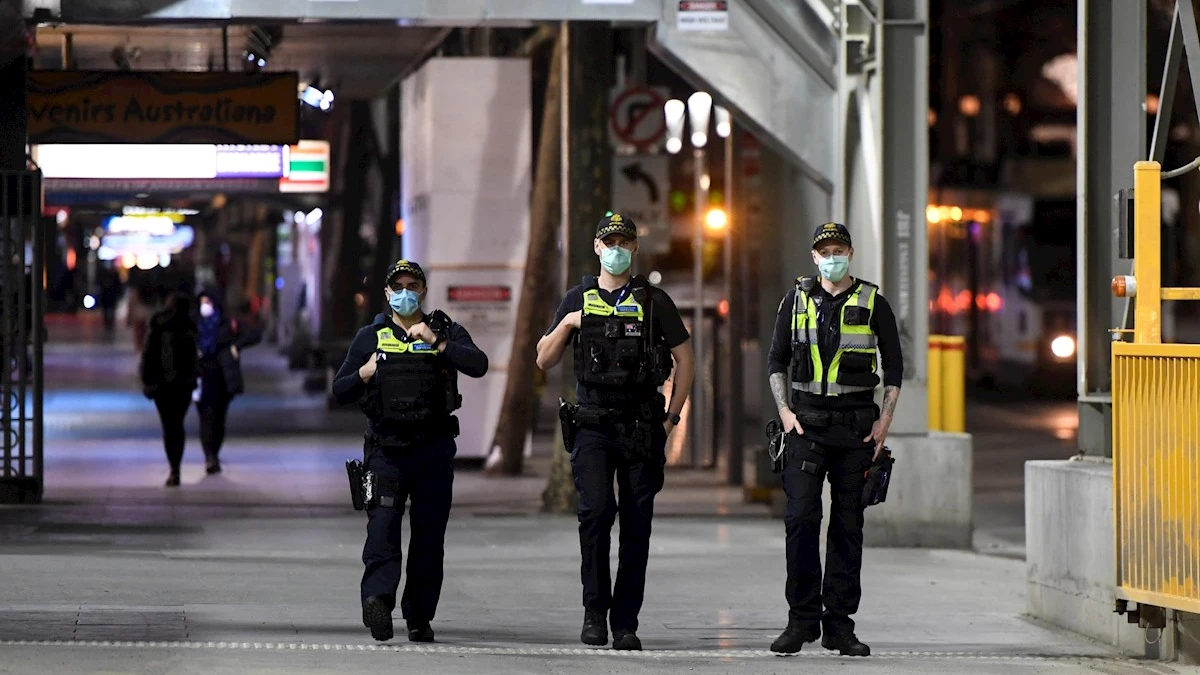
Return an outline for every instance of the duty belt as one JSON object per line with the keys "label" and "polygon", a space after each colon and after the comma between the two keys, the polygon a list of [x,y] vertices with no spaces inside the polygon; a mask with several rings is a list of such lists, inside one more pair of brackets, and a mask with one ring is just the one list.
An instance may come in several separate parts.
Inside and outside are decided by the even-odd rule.
{"label": "duty belt", "polygon": [[802,410],[794,412],[801,425],[810,425],[816,427],[825,427],[844,424],[848,425],[873,423],[876,417],[873,409],[861,408],[856,410],[838,411]]}

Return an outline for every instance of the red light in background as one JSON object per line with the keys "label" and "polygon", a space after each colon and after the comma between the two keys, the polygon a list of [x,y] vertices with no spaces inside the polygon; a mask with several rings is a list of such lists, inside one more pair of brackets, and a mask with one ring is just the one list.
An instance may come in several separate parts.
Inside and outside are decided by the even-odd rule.
{"label": "red light in background", "polygon": [[66,265],[68,270],[73,271],[76,269],[77,261],[77,254],[74,248],[68,248],[66,252]]}
{"label": "red light in background", "polygon": [[986,304],[989,311],[994,312],[998,312],[1002,310],[1004,305],[1003,300],[996,292],[990,292],[986,297]]}
{"label": "red light in background", "polygon": [[730,308],[729,300],[723,299],[718,302],[717,309],[718,315],[724,318],[728,317]]}
{"label": "red light in background", "polygon": [[957,311],[966,312],[971,306],[972,295],[970,291],[964,289],[958,293],[955,303]]}
{"label": "red light in background", "polygon": [[975,303],[977,308],[981,311],[987,310],[987,299],[985,295],[976,295],[975,298]]}

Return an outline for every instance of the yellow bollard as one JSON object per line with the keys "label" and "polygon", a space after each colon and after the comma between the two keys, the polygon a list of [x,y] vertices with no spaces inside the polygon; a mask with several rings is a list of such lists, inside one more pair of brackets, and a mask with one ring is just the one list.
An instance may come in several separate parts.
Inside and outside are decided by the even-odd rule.
{"label": "yellow bollard", "polygon": [[930,431],[938,431],[943,430],[943,387],[942,336],[930,335],[928,347],[928,405],[929,425]]}
{"label": "yellow bollard", "polygon": [[965,432],[965,339],[961,336],[944,336],[942,350],[943,390],[942,394],[943,412],[943,429],[949,432]]}

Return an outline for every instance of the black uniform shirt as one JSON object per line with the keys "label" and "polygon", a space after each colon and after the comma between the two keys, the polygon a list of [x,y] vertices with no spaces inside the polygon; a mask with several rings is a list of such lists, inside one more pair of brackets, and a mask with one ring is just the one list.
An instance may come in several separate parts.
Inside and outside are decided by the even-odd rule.
{"label": "black uniform shirt", "polygon": [[[890,305],[881,293],[877,292],[869,326],[877,338],[883,373],[882,382],[884,386],[901,387],[903,370],[903,359],[897,322]],[[840,342],[840,313],[842,307],[861,281],[856,280],[847,290],[835,297],[818,284],[809,295],[815,301],[820,300],[817,310],[819,348],[823,364],[830,364]],[[792,341],[792,318],[796,291],[794,287],[785,297],[779,307],[769,355],[768,374],[785,373],[790,378],[790,364],[793,356]],[[818,410],[849,410],[874,407],[874,392],[858,392],[837,396],[825,396],[804,392],[792,392],[789,385],[789,403],[796,407]],[[846,444],[852,439],[850,435],[838,432],[837,440],[830,438],[829,443]],[[806,428],[805,437],[815,441],[821,440],[813,430]],[[857,440],[861,443],[864,433]]]}
{"label": "black uniform shirt", "polygon": [[[659,288],[651,286],[648,292],[649,300],[653,305],[653,332],[656,342],[673,349],[686,342],[691,337],[675,304],[666,292]],[[545,334],[549,335],[569,313],[584,310],[584,290],[581,284],[570,289],[563,298],[550,325]],[[606,407],[617,407],[611,398],[605,400],[604,393],[578,383],[577,388],[577,403]],[[654,393],[655,388],[647,388],[646,392],[635,392],[633,396],[623,395],[624,400],[635,405],[642,403]],[[628,290],[623,288],[613,293],[600,288],[599,293],[606,302],[615,306],[619,297]],[[569,344],[572,349],[579,337],[578,330],[573,330]]]}

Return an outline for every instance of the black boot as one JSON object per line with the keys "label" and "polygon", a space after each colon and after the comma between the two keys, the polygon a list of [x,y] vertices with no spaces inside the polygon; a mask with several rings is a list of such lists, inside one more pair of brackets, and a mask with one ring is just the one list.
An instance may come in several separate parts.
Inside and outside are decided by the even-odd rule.
{"label": "black boot", "polygon": [[820,635],[819,629],[807,628],[789,622],[788,628],[771,644],[770,650],[775,653],[792,654],[800,652],[805,643],[816,641]]}
{"label": "black boot", "polygon": [[178,469],[172,469],[169,474],[165,482],[165,487],[178,487],[180,484],[180,473]]}
{"label": "black boot", "polygon": [[212,475],[221,473],[221,466],[219,460],[216,455],[206,455],[206,472],[208,475]]}
{"label": "black boot", "polygon": [[642,651],[642,646],[640,640],[633,631],[618,629],[614,629],[613,634],[613,649],[619,650]]}
{"label": "black boot", "polygon": [[370,629],[372,637],[378,641],[386,641],[393,638],[392,609],[384,600],[377,596],[372,596],[367,599],[363,606],[363,624]]}
{"label": "black boot", "polygon": [[606,613],[602,612],[585,611],[585,616],[581,636],[581,641],[585,644],[596,646],[603,646],[607,644],[608,640]]}
{"label": "black boot", "polygon": [[865,657],[870,655],[870,650],[869,646],[863,643],[855,636],[853,632],[846,632],[842,633],[826,633],[822,641],[822,646],[827,649],[837,651],[843,656]]}
{"label": "black boot", "polygon": [[416,642],[431,643],[435,641],[434,636],[434,632],[428,621],[407,621],[408,637],[411,642]]}

